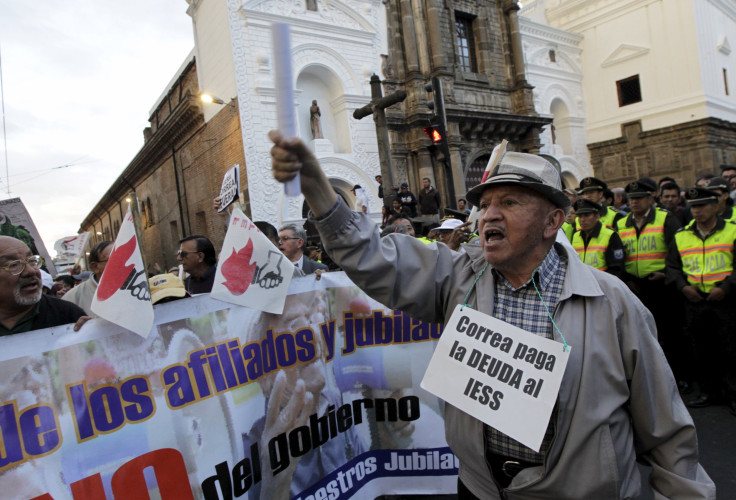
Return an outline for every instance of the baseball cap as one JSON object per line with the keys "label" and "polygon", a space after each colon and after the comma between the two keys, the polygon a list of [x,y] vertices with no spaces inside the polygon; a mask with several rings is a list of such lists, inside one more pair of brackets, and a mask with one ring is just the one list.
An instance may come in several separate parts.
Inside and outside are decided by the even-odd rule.
{"label": "baseball cap", "polygon": [[166,273],[149,278],[149,285],[152,303],[155,304],[163,299],[171,297],[181,298],[185,297],[187,293],[182,280],[172,274]]}
{"label": "baseball cap", "polygon": [[463,221],[455,218],[445,218],[440,226],[435,229],[441,231],[452,231],[458,227],[463,224]]}
{"label": "baseball cap", "polygon": [[80,281],[84,281],[90,278],[93,274],[91,271],[83,271],[78,274],[72,276],[75,280]]}
{"label": "baseball cap", "polygon": [[408,189],[409,186],[408,183],[404,182],[405,183],[401,183],[400,188],[404,188]]}
{"label": "baseball cap", "polygon": [[42,282],[42,287],[44,287],[50,289],[52,288],[54,283],[51,275],[42,269],[40,270]]}
{"label": "baseball cap", "polygon": [[522,186],[536,191],[560,208],[566,208],[570,206],[570,200],[562,191],[562,184],[559,172],[552,163],[539,156],[525,153],[507,152],[502,157],[485,182],[474,187],[467,193],[466,199],[477,207],[483,192],[489,187],[502,184]]}

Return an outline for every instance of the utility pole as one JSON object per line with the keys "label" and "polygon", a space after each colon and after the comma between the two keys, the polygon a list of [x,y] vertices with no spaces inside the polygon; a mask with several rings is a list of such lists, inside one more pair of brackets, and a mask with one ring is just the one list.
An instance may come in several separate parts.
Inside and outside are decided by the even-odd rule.
{"label": "utility pole", "polygon": [[404,90],[397,91],[383,98],[380,78],[374,73],[370,80],[372,101],[368,104],[354,111],[353,116],[357,121],[372,114],[375,122],[378,146],[379,160],[383,182],[384,204],[387,209],[391,209],[395,194],[392,189],[396,184],[392,164],[390,144],[385,112],[385,108],[402,101],[408,96]]}

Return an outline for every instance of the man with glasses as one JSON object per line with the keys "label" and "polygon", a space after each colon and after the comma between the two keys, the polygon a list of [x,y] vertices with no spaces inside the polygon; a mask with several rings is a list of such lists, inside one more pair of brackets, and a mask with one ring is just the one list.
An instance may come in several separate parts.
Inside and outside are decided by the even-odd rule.
{"label": "man with glasses", "polygon": [[18,239],[6,236],[0,236],[0,336],[26,332],[33,330],[73,323],[75,332],[90,318],[77,306],[52,296],[42,294],[40,267],[42,263],[41,257],[33,254],[28,246]]}
{"label": "man with glasses", "polygon": [[216,265],[217,261],[215,249],[210,240],[204,236],[198,235],[193,235],[180,240],[180,248],[177,253],[177,259],[180,263],[185,273],[189,275],[184,281],[185,286],[187,291],[192,295],[204,293],[210,293],[213,285],[216,272]]}
{"label": "man with glasses", "polygon": [[93,273],[91,277],[73,288],[63,295],[63,299],[77,305],[83,309],[88,316],[97,317],[91,310],[91,305],[98,285],[106,265],[114,246],[113,241],[103,241],[96,244],[91,250],[88,258],[90,270]]}
{"label": "man with glasses", "polygon": [[288,224],[283,226],[279,230],[279,248],[289,260],[293,263],[295,267],[301,270],[305,275],[317,272],[318,275],[328,270],[327,266],[318,262],[312,260],[303,254],[307,238],[306,231],[302,228],[293,224]]}

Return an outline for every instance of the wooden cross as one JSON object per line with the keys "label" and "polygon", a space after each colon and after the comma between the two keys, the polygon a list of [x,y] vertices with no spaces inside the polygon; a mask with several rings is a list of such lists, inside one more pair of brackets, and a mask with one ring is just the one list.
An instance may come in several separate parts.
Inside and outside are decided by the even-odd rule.
{"label": "wooden cross", "polygon": [[391,203],[395,195],[392,189],[396,185],[393,171],[389,135],[385,112],[385,108],[402,101],[408,96],[404,90],[399,90],[383,98],[380,78],[373,73],[370,80],[372,101],[368,104],[354,111],[353,116],[357,121],[372,114],[375,122],[380,166],[383,183],[384,203],[387,209],[392,209]]}

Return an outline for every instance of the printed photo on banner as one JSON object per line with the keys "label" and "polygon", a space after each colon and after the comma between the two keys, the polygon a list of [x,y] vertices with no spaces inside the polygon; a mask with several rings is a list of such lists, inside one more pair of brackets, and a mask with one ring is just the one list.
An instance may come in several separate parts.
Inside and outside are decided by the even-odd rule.
{"label": "printed photo on banner", "polygon": [[56,275],[56,270],[53,262],[35,226],[31,217],[20,198],[10,198],[12,199],[0,200],[0,235],[9,236],[17,239],[25,243],[31,250],[32,254],[41,256],[48,271],[52,276]]}
{"label": "printed photo on banner", "polygon": [[223,498],[271,499],[276,498],[372,498],[387,494],[453,493],[456,487],[458,463],[444,440],[441,402],[418,386],[442,330],[440,325],[419,322],[374,302],[342,276],[343,284],[315,289],[316,281],[301,277],[300,291],[287,296],[283,315],[223,303],[204,295],[155,306],[159,317],[166,317],[147,339],[102,320],[92,320],[86,333],[61,337],[44,330],[27,333],[23,343],[0,338],[7,361],[1,361],[0,422],[19,422],[0,428],[6,452],[0,459],[0,487],[28,499],[48,493],[55,499],[73,499],[72,491],[94,492],[100,498],[130,497],[146,499],[150,489],[162,498]]}
{"label": "printed photo on banner", "polygon": [[217,212],[223,212],[226,208],[239,199],[240,194],[239,177],[239,165],[235,164],[225,173],[221,187],[219,198],[220,202],[220,206]]}

